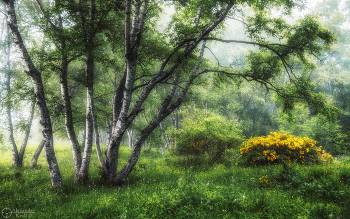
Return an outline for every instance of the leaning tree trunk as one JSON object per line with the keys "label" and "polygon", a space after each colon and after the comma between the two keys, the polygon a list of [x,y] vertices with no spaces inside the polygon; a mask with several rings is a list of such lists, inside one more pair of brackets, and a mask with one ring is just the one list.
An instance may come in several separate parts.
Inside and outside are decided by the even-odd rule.
{"label": "leaning tree trunk", "polygon": [[70,102],[71,97],[68,86],[68,66],[69,62],[75,59],[77,57],[68,60],[66,48],[67,47],[66,42],[66,37],[67,36],[63,35],[64,31],[63,23],[61,15],[57,13],[56,20],[56,24],[52,23],[39,0],[35,0],[39,8],[47,22],[50,26],[52,31],[55,32],[55,36],[59,45],[56,46],[60,48],[61,55],[60,62],[60,77],[61,93],[61,97],[63,102],[65,117],[65,126],[68,138],[70,142],[72,149],[73,160],[74,166],[74,180],[76,181],[80,180],[78,176],[82,161],[81,153],[81,149],[74,128],[74,123],[72,113],[71,104],[71,100]]}
{"label": "leaning tree trunk", "polygon": [[47,107],[46,102],[42,80],[41,74],[35,67],[28,53],[18,28],[15,11],[15,0],[3,0],[6,6],[7,14],[8,18],[7,23],[11,30],[13,41],[18,48],[25,67],[25,72],[31,77],[34,87],[34,91],[37,105],[39,110],[40,118],[40,124],[42,125],[42,129],[44,144],[46,158],[48,165],[49,170],[52,184],[53,187],[60,187],[62,184],[62,178],[57,161],[54,150],[53,143],[53,137],[52,128],[49,111]]}
{"label": "leaning tree trunk", "polygon": [[31,167],[33,168],[37,167],[37,162],[42,150],[44,146],[44,140],[41,140],[41,141],[38,147],[32,157],[30,164]]}
{"label": "leaning tree trunk", "polygon": [[158,113],[146,127],[144,128],[136,139],[133,149],[132,153],[127,163],[120,172],[117,173],[115,179],[114,177],[114,182],[119,185],[121,185],[134,168],[139,158],[142,144],[155,128],[159,125],[161,121],[169,115],[176,109],[179,107],[190,86],[193,82],[197,75],[196,75],[202,60],[206,43],[206,41],[204,41],[201,49],[199,58],[190,77],[190,79],[185,86],[177,99],[174,103],[170,105],[171,100],[173,99],[178,82],[178,78],[175,76],[172,87],[169,92],[169,93],[163,102]]}
{"label": "leaning tree trunk", "polygon": [[104,172],[107,170],[106,167],[104,159],[103,161],[102,153],[100,147],[100,141],[98,129],[97,118],[96,113],[94,107],[92,109],[93,119],[93,123],[95,135],[95,145],[98,158],[99,162],[101,167]]}
{"label": "leaning tree trunk", "polygon": [[31,107],[29,119],[25,132],[25,136],[22,142],[22,143],[18,158],[18,166],[22,166],[23,164],[23,160],[25,151],[28,141],[31,129],[33,118],[34,116],[35,102],[32,102],[31,105]]}
{"label": "leaning tree trunk", "polygon": [[175,90],[178,82],[178,78],[176,77],[175,77],[172,88],[170,90],[168,95],[163,102],[161,108],[157,114],[152,120],[146,127],[146,128],[142,130],[138,137],[136,139],[131,156],[130,157],[127,164],[124,166],[122,170],[117,173],[114,179],[114,182],[119,185],[123,183],[123,182],[130,173],[136,164],[139,158],[142,146],[146,139],[150,134],[159,124],[164,118],[170,114],[170,112],[167,112],[167,108],[169,105],[174,95]]}

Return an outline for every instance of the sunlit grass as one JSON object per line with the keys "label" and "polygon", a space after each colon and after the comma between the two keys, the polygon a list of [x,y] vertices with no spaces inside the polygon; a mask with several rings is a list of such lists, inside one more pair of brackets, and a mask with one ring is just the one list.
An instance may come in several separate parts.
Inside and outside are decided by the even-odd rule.
{"label": "sunlit grass", "polygon": [[[346,157],[335,159],[332,165],[306,166],[295,165],[290,170],[284,170],[282,166],[250,167],[241,167],[224,162],[210,166],[187,167],[179,164],[175,158],[168,154],[164,156],[154,148],[150,153],[142,153],[139,162],[122,187],[107,186],[101,179],[98,160],[94,148],[90,169],[90,182],[85,185],[76,185],[73,181],[73,171],[72,152],[70,146],[64,143],[56,143],[55,148],[56,154],[65,185],[60,189],[53,189],[50,185],[50,179],[44,154],[40,155],[38,162],[39,167],[34,169],[29,168],[29,163],[37,145],[29,145],[26,154],[23,168],[15,169],[11,167],[11,151],[0,152],[0,210],[6,208],[22,210],[33,210],[32,218],[185,218],[339,218],[349,218],[350,212],[350,159]],[[126,163],[131,152],[129,148],[121,147],[119,166]],[[267,183],[261,183],[261,176],[266,176]],[[17,217],[14,212],[12,218]],[[286,173],[289,177],[280,174]]]}

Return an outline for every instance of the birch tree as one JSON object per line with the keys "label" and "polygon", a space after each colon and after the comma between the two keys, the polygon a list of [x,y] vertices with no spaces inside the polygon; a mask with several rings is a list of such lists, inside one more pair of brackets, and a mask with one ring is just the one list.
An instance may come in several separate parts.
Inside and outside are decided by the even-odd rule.
{"label": "birch tree", "polygon": [[40,116],[40,123],[42,127],[42,131],[44,140],[44,145],[46,158],[51,178],[51,182],[53,187],[61,187],[62,179],[54,150],[53,143],[52,127],[48,109],[46,103],[43,84],[42,81],[41,74],[35,67],[24,43],[18,27],[16,16],[15,7],[15,0],[4,1],[6,8],[7,20],[7,24],[11,31],[13,41],[19,51],[25,67],[25,71],[27,75],[29,75],[32,80],[37,105],[39,110]]}

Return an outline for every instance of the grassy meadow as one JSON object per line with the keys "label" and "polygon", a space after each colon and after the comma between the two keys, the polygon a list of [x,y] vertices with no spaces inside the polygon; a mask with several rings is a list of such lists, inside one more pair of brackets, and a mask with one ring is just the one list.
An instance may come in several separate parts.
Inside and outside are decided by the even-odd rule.
{"label": "grassy meadow", "polygon": [[[234,161],[227,158],[211,166],[206,165],[191,167],[185,165],[175,157],[169,154],[162,156],[159,150],[154,149],[149,153],[142,153],[138,164],[123,186],[119,187],[104,184],[100,177],[99,166],[95,151],[92,157],[90,169],[91,181],[85,185],[76,185],[73,181],[73,167],[71,147],[67,144],[56,143],[55,148],[56,154],[64,180],[64,186],[59,189],[51,189],[49,173],[43,153],[37,163],[42,166],[31,170],[29,163],[32,155],[36,149],[36,145],[29,145],[25,157],[25,166],[20,169],[11,168],[11,150],[0,151],[0,208],[3,212],[2,216],[40,218],[190,218],[308,218],[339,218],[350,219],[350,157],[344,157],[336,158],[332,164],[326,165],[305,166],[293,165],[287,168],[280,165],[261,167],[246,167],[238,165]],[[131,150],[122,146],[120,156],[120,166],[126,162]],[[26,214],[12,212],[8,209],[34,212]]]}

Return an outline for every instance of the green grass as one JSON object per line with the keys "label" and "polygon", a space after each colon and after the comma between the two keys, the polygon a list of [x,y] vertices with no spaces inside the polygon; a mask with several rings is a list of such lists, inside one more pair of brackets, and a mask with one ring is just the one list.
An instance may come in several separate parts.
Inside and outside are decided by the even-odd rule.
{"label": "green grass", "polygon": [[[335,160],[333,164],[326,166],[302,166],[296,165],[286,169],[281,166],[253,167],[241,167],[232,165],[227,161],[211,166],[187,167],[180,165],[176,158],[169,155],[163,156],[155,149],[148,153],[142,153],[138,164],[123,186],[119,187],[107,186],[100,179],[97,157],[94,151],[90,168],[90,182],[85,185],[78,185],[73,183],[73,165],[70,145],[54,145],[64,182],[64,186],[59,189],[51,188],[49,175],[45,158],[42,154],[37,163],[43,167],[33,169],[29,168],[30,159],[35,150],[35,146],[29,146],[25,158],[25,166],[20,169],[11,168],[11,151],[0,151],[0,210],[6,208],[22,210],[31,210],[35,213],[27,215],[33,218],[204,218],[337,218],[350,218],[350,159],[346,157]],[[125,163],[131,151],[127,148],[121,147],[120,160],[121,165]],[[261,176],[267,176],[267,183],[260,180]],[[16,213],[12,213],[12,218],[16,217]]]}

